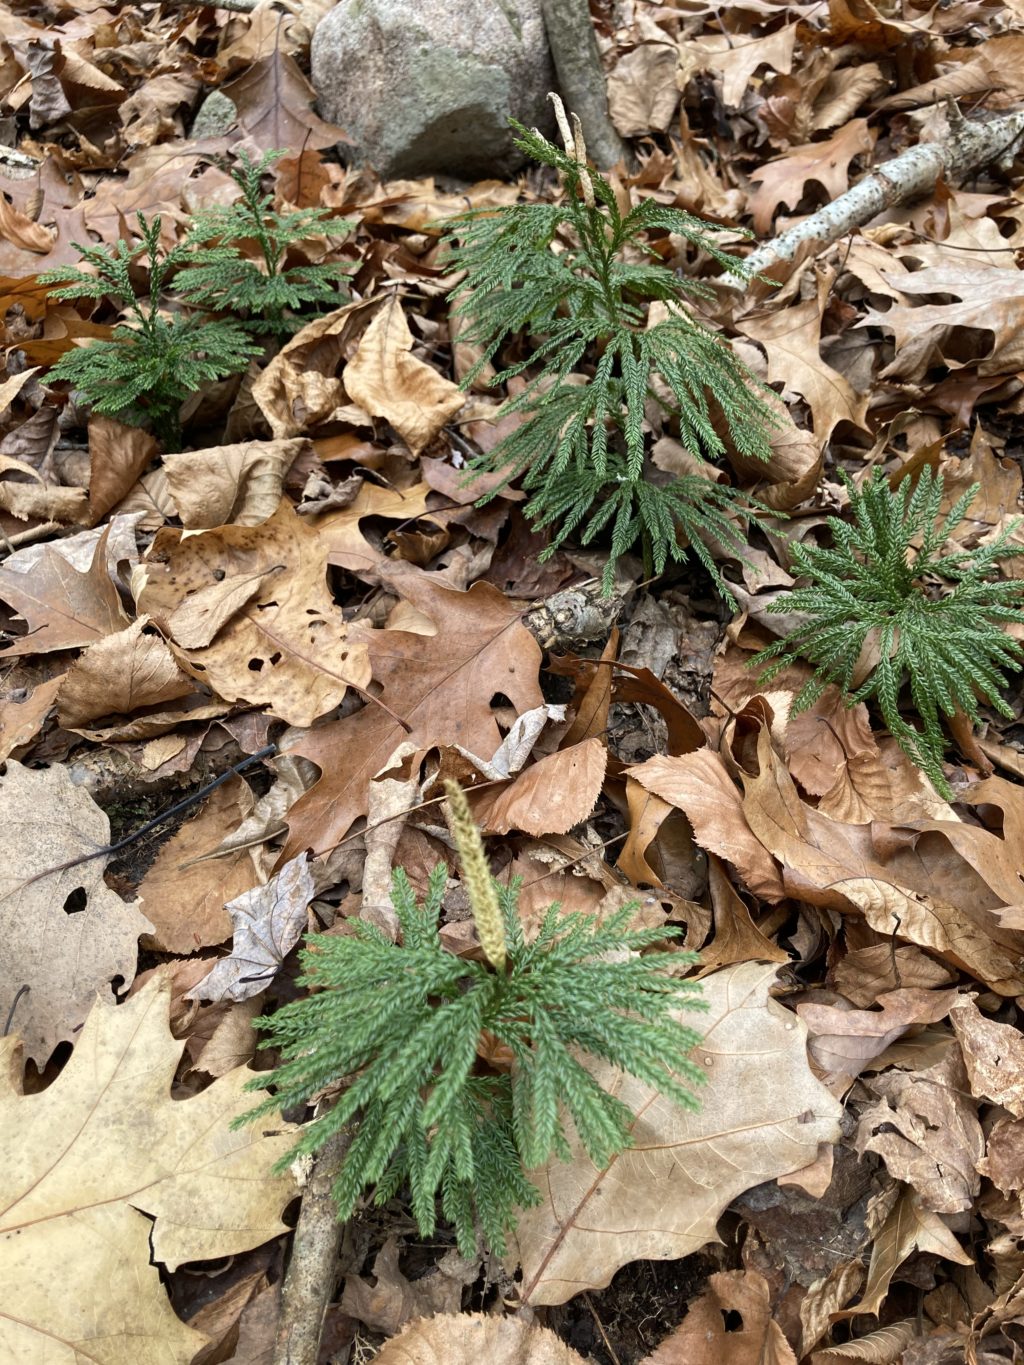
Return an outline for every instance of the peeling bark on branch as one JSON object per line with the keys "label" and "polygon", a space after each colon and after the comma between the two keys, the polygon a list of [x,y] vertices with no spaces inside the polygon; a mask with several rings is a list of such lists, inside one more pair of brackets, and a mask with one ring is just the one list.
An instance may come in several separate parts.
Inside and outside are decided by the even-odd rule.
{"label": "peeling bark on branch", "polygon": [[[1024,111],[985,122],[955,121],[947,141],[921,144],[880,166],[852,189],[799,224],[758,247],[744,262],[755,273],[763,273],[779,262],[793,260],[802,244],[815,241],[822,249],[867,222],[882,211],[931,190],[941,174],[953,180],[1002,156],[1024,132]],[[745,287],[742,281],[726,278],[721,283],[740,289]]]}
{"label": "peeling bark on branch", "polygon": [[621,160],[629,160],[629,150],[613,125],[608,112],[606,84],[596,40],[586,0],[540,0],[548,41],[566,107],[580,118],[588,151],[593,162],[601,170],[607,170]]}

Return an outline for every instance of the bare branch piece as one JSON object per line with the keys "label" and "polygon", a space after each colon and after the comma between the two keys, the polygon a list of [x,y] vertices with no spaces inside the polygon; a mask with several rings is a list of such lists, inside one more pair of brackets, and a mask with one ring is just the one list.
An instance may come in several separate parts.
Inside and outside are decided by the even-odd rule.
{"label": "bare branch piece", "polygon": [[[802,244],[813,242],[826,247],[869,221],[884,210],[931,190],[940,176],[953,180],[1006,154],[1024,133],[1024,112],[982,122],[958,120],[952,123],[948,140],[921,144],[880,166],[848,192],[808,218],[756,249],[744,262],[754,273],[763,273],[779,262],[793,260]],[[725,276],[720,283],[735,288],[744,288],[742,280]]]}

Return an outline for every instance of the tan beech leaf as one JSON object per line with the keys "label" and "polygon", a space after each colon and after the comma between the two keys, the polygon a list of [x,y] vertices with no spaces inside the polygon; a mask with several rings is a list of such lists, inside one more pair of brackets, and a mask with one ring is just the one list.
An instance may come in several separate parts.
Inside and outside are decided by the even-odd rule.
{"label": "tan beech leaf", "polygon": [[737,870],[744,885],[755,894],[770,901],[777,901],[785,894],[781,877],[770,854],[751,830],[743,812],[742,796],[719,755],[707,748],[674,756],[656,755],[642,764],[627,770],[627,774],[649,791],[682,810],[690,821],[697,843],[726,860]]}
{"label": "tan beech leaf", "polygon": [[863,1298],[856,1304],[833,1315],[836,1321],[868,1313],[877,1314],[887,1294],[892,1277],[901,1264],[916,1250],[929,1253],[958,1264],[973,1266],[975,1260],[964,1252],[940,1215],[923,1208],[916,1194],[909,1186],[905,1186],[874,1242]]}
{"label": "tan beech leaf", "polygon": [[833,975],[836,989],[855,1006],[867,1009],[888,992],[904,988],[928,991],[956,983],[957,975],[951,968],[912,945],[895,946],[891,941],[849,950],[836,967]]}
{"label": "tan beech leaf", "polygon": [[832,1089],[843,1089],[912,1026],[936,1022],[947,1016],[957,993],[955,987],[944,991],[901,989],[879,995],[875,1002],[879,1009],[848,1009],[811,1002],[797,1006],[797,1013],[807,1026],[810,1034],[809,1053]]}
{"label": "tan beech leaf", "polygon": [[487,1314],[454,1313],[416,1319],[382,1347],[375,1359],[375,1365],[479,1365],[484,1360],[490,1365],[585,1365],[584,1359],[550,1330],[516,1317],[504,1318]]}
{"label": "tan beech leaf", "polygon": [[[911,1344],[921,1340],[920,1324],[915,1317],[893,1323],[840,1345],[825,1348],[813,1354],[811,1365],[885,1365],[909,1358],[902,1354]],[[947,1361],[952,1359],[944,1350],[943,1356]]]}
{"label": "tan beech leaf", "polygon": [[227,526],[185,537],[170,528],[157,535],[147,561],[148,580],[138,603],[173,640],[172,616],[190,596],[232,578],[267,575],[258,592],[236,611],[207,646],[180,648],[184,666],[226,701],[267,706],[274,716],[303,728],[339,704],[351,684],[364,688],[371,679],[366,644],[352,637],[327,585],[326,550],[315,533],[283,499],[275,515],[258,527]]}
{"label": "tan beech leaf", "polygon": [[25,620],[29,633],[12,638],[2,653],[10,657],[81,647],[122,629],[127,623],[118,593],[107,570],[106,553],[109,525],[93,545],[90,566],[82,571],[49,545],[42,546],[30,572],[18,572],[7,564],[0,566],[0,598]]}
{"label": "tan beech leaf", "polygon": [[271,1176],[271,1168],[295,1140],[280,1121],[231,1130],[231,1121],[253,1105],[243,1086],[255,1073],[240,1068],[188,1099],[172,1100],[171,1087],[184,1044],[172,1038],[168,1025],[169,982],[159,978],[117,1008],[96,1002],[59,1077],[43,1092],[21,1095],[15,1038],[0,1039],[0,1157],[5,1175],[0,1203],[0,1279],[16,1313],[0,1315],[0,1355],[4,1360],[121,1365],[130,1360],[189,1365],[206,1339],[175,1316],[152,1259],[174,1270],[180,1263],[233,1257],[284,1232],[280,1214],[296,1191],[290,1178]]}
{"label": "tan beech leaf", "polygon": [[536,837],[548,834],[564,834],[591,815],[602,788],[608,757],[607,748],[601,739],[592,738],[544,757],[527,767],[504,787],[482,791],[472,799],[474,815],[486,833],[506,834],[514,830]]}
{"label": "tan beech leaf", "polygon": [[559,1304],[586,1289],[605,1287],[620,1266],[637,1259],[681,1259],[716,1239],[716,1220],[734,1198],[753,1186],[805,1167],[818,1156],[818,1143],[838,1141],[841,1107],[809,1070],[805,1025],[769,996],[778,967],[744,962],[707,977],[701,982],[709,1013],[696,1024],[704,1036],[692,1057],[708,1073],[698,1112],[683,1111],[642,1083],[599,1064],[594,1072],[637,1116],[632,1132],[635,1146],[619,1154],[604,1173],[596,1169],[576,1142],[569,1162],[554,1161],[532,1176],[544,1196],[541,1205],[522,1214],[515,1238],[523,1271],[522,1298],[531,1305]]}
{"label": "tan beech leaf", "polygon": [[21,520],[51,520],[61,523],[88,522],[88,498],[86,489],[39,482],[18,482],[5,480],[0,482],[0,508]]}
{"label": "tan beech leaf", "polygon": [[386,304],[376,313],[361,340],[355,355],[345,368],[343,379],[348,395],[371,415],[385,418],[403,438],[413,454],[418,454],[467,400],[461,389],[430,366],[411,354],[413,339],[399,298],[394,292]]}
{"label": "tan beech leaf", "polygon": [[268,520],[279,507],[285,475],[297,458],[312,453],[312,442],[304,438],[252,441],[163,456],[163,462],[169,488],[183,526],[189,529],[208,529],[230,523],[241,526],[256,526]]}
{"label": "tan beech leaf", "polygon": [[61,869],[59,865],[110,844],[109,819],[86,792],[73,784],[65,766],[33,771],[10,759],[0,783],[0,943],[0,1012],[6,1020],[11,1011],[12,1031],[23,1038],[27,1055],[43,1067],[54,1049],[61,1041],[72,1041],[97,995],[108,1000],[132,981],[135,971],[139,936],[151,927],[134,904],[124,902],[103,880],[105,857],[93,857],[77,866]]}
{"label": "tan beech leaf", "polygon": [[307,908],[315,894],[314,880],[304,854],[284,864],[266,885],[254,887],[224,906],[233,921],[233,941],[230,955],[216,963],[210,973],[187,994],[187,999],[215,1002],[226,1000],[240,1002],[257,995],[266,989],[307,926]]}
{"label": "tan beech leaf", "polygon": [[880,1098],[878,1103],[866,1107],[860,1115],[856,1138],[857,1152],[871,1151],[882,1157],[891,1176],[914,1187],[922,1207],[936,1213],[958,1213],[970,1209],[981,1188],[977,1168],[986,1148],[976,1106],[967,1089],[967,1078],[960,1049],[953,1046],[939,1063],[926,1069],[907,1071],[894,1069],[864,1080],[868,1090]]}
{"label": "tan beech leaf", "polygon": [[[768,1283],[758,1272],[750,1270],[715,1272],[708,1277],[707,1286],[695,1301],[690,1303],[683,1323],[652,1352],[641,1361],[641,1365],[797,1365],[797,1359],[778,1323],[773,1320]],[[738,1314],[742,1325],[737,1329],[727,1329],[726,1321],[728,1314]]]}
{"label": "tan beech leaf", "polygon": [[490,699],[499,692],[508,697],[519,714],[544,703],[537,679],[541,658],[539,645],[522,623],[522,610],[489,584],[478,582],[466,592],[451,589],[432,574],[398,561],[381,567],[383,584],[438,624],[434,636],[395,630],[372,631],[366,636],[374,679],[382,685],[381,700],[412,728],[408,733],[381,707],[371,704],[344,719],[323,724],[292,742],[288,751],[312,760],[321,768],[322,777],[288,812],[290,835],[283,856],[288,859],[304,849],[322,850],[335,846],[366,809],[369,785],[401,743],[411,742],[421,754],[431,747],[457,743],[477,754],[493,754],[503,740]]}
{"label": "tan beech leaf", "polygon": [[961,1045],[972,1094],[1000,1105],[1018,1118],[1024,1117],[1024,1035],[1012,1025],[999,1023],[982,1015],[973,996],[961,995],[950,1011],[950,1019]]}
{"label": "tan beech leaf", "polygon": [[181,669],[164,640],[159,635],[143,633],[150,618],[144,615],[124,630],[97,641],[85,650],[66,675],[58,697],[58,719],[65,728],[81,727],[107,715],[129,715],[136,710],[191,695],[195,690],[194,683]]}
{"label": "tan beech leaf", "polygon": [[275,565],[264,571],[227,576],[186,596],[167,618],[167,624],[174,641],[185,649],[201,649],[209,645],[223,626],[238,612],[242,610],[284,566]]}
{"label": "tan beech leaf", "polygon": [[253,385],[252,396],[268,421],[275,439],[297,436],[326,419],[346,402],[345,390],[336,374],[370,315],[380,306],[379,298],[368,301],[359,301],[314,319],[292,338],[270,362]]}
{"label": "tan beech leaf", "polygon": [[256,886],[260,879],[248,851],[242,848],[215,859],[203,858],[233,834],[252,807],[248,786],[238,777],[212,791],[198,813],[162,844],[157,856],[138,887],[151,929],[144,939],[145,946],[167,952],[190,953],[225,942],[232,933],[232,921],[224,905]]}
{"label": "tan beech leaf", "polygon": [[88,427],[90,473],[88,498],[91,521],[95,524],[124,499],[157,454],[158,445],[154,437],[140,428],[127,426],[110,417],[93,415],[89,420]]}

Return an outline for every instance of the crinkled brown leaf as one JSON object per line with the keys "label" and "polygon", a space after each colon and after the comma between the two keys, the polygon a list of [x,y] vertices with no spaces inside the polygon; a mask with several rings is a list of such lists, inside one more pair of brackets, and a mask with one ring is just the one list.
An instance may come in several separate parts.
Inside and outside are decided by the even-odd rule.
{"label": "crinkled brown leaf", "polygon": [[167,645],[159,635],[144,632],[150,618],[143,615],[125,629],[95,642],[85,650],[66,675],[58,696],[58,716],[62,725],[69,729],[85,726],[105,716],[128,715],[140,709],[187,696],[195,691],[194,683],[181,669]]}
{"label": "crinkled brown leaf", "polygon": [[414,1320],[396,1337],[385,1344],[375,1358],[377,1365],[478,1365],[482,1360],[491,1365],[585,1365],[584,1359],[550,1330],[517,1317],[460,1313],[440,1315]]}
{"label": "crinkled brown leaf", "polygon": [[269,519],[279,507],[285,475],[296,459],[313,451],[308,439],[296,438],[287,440],[253,441],[164,456],[163,463],[170,492],[183,525],[190,529],[205,529],[224,525],[257,526]]}

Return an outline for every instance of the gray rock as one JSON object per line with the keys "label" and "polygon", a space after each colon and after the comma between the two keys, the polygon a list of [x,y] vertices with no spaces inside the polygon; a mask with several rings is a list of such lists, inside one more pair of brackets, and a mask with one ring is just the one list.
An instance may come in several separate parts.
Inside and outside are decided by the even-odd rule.
{"label": "gray rock", "polygon": [[201,140],[207,138],[221,136],[233,127],[237,121],[237,108],[233,101],[219,90],[213,90],[206,97],[197,112],[190,133],[191,140]]}
{"label": "gray rock", "polygon": [[385,178],[446,173],[470,179],[506,174],[524,161],[512,145],[508,117],[548,130],[553,124],[546,92],[557,87],[538,0],[342,0],[319,23],[312,42],[312,77],[322,117],[342,127],[356,146],[341,148],[348,160],[368,162]]}

